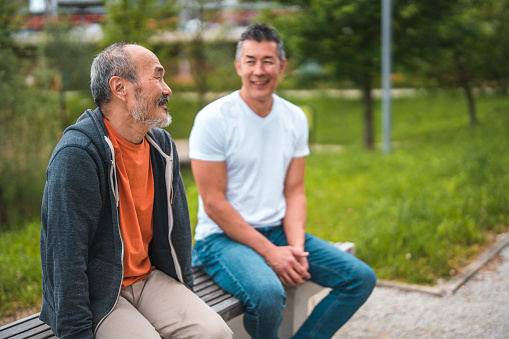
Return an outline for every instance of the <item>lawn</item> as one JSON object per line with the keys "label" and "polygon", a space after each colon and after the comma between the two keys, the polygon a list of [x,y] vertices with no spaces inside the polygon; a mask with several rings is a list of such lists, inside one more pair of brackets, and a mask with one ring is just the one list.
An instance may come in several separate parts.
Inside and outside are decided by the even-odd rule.
{"label": "lawn", "polygon": [[[392,152],[388,155],[378,151],[367,151],[362,148],[362,106],[359,100],[317,95],[310,98],[283,96],[301,105],[312,105],[316,111],[316,142],[321,144],[342,145],[342,150],[314,151],[307,161],[306,186],[308,201],[308,231],[330,241],[351,241],[356,243],[357,256],[369,263],[381,278],[424,284],[434,284],[438,278],[448,279],[492,241],[495,234],[508,231],[509,221],[509,131],[509,97],[481,96],[477,98],[479,125],[472,127],[468,125],[468,117],[464,98],[454,93],[436,92],[393,100]],[[16,309],[30,307],[38,303],[41,297],[39,255],[39,222],[28,224],[17,231],[3,233],[0,239],[0,317],[12,314]],[[184,138],[188,136],[197,109],[196,105],[174,94],[170,107],[174,121],[169,130],[174,138]],[[197,192],[189,167],[184,167],[182,171],[187,191],[193,228],[196,222]],[[380,131],[375,138],[380,141]]]}
{"label": "lawn", "polygon": [[[362,104],[357,100],[347,100],[326,96],[307,99],[287,97],[300,105],[312,105],[316,111],[316,141],[321,144],[337,144],[344,145],[341,151],[323,152],[316,151],[307,159],[306,186],[308,201],[308,231],[330,241],[351,241],[356,243],[357,255],[375,268],[379,278],[424,284],[434,284],[438,278],[448,279],[492,241],[495,234],[507,231],[509,223],[509,131],[509,97],[479,97],[477,102],[480,124],[473,127],[468,125],[468,117],[464,98],[454,93],[421,94],[414,97],[397,99],[393,101],[392,151],[388,155],[378,151],[365,151],[362,147]],[[197,191],[189,169],[183,169],[193,226],[196,222]]]}

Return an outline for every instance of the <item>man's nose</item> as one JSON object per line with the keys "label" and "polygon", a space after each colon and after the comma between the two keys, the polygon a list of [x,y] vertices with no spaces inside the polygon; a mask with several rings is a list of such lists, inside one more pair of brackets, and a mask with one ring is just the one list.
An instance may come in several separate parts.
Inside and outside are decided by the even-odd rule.
{"label": "man's nose", "polygon": [[263,62],[257,62],[255,65],[254,74],[257,75],[263,75],[265,72],[265,70]]}
{"label": "man's nose", "polygon": [[164,82],[163,90],[163,94],[168,96],[172,95],[172,91],[170,87],[165,83],[167,82]]}

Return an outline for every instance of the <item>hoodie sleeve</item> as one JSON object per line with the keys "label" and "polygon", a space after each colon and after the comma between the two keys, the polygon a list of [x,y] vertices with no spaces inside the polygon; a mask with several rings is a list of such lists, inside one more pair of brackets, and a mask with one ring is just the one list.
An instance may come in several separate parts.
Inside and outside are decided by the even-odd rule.
{"label": "hoodie sleeve", "polygon": [[65,147],[53,156],[47,171],[47,180],[43,200],[41,240],[41,257],[43,276],[43,285],[44,297],[47,303],[53,310],[54,317],[52,329],[59,338],[93,338],[93,316],[90,308],[89,287],[87,272],[87,264],[89,260],[89,245],[93,238],[100,218],[102,202],[100,190],[98,171],[94,161],[85,149],[78,147]]}

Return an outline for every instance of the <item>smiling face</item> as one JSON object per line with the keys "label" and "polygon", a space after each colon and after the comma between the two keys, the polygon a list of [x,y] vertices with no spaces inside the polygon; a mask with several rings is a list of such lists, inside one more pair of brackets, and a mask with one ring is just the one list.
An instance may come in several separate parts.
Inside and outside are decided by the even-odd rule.
{"label": "smiling face", "polygon": [[130,111],[130,115],[136,122],[140,122],[150,128],[155,127],[160,127],[162,128],[168,126],[171,122],[171,118],[165,105],[168,101],[168,96],[161,96],[156,100],[147,96],[140,87],[135,87],[135,96],[136,102],[134,107]]}
{"label": "smiling face", "polygon": [[140,46],[129,46],[131,55],[138,69],[137,70],[139,81],[137,84],[131,84],[132,90],[131,90],[129,110],[131,117],[136,121],[148,127],[163,127],[168,126],[171,122],[171,118],[168,113],[168,109],[166,105],[172,92],[164,80],[164,69],[155,55],[148,50]]}
{"label": "smiling face", "polygon": [[284,72],[286,65],[286,59],[280,60],[277,50],[277,43],[273,41],[264,41],[258,42],[254,40],[245,40],[242,44],[242,51],[239,60],[235,60],[235,65],[237,73],[242,79],[242,87],[240,91],[241,96],[249,106],[256,105],[272,101],[272,95],[275,91],[278,84],[279,78]]}

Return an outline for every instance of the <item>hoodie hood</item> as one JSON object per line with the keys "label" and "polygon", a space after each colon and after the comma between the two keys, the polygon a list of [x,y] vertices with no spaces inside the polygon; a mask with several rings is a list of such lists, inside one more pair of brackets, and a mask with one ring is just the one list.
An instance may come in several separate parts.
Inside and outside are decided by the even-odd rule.
{"label": "hoodie hood", "polygon": [[107,132],[106,127],[103,121],[103,115],[100,108],[96,108],[95,110],[87,109],[78,119],[76,123],[65,129],[64,134],[74,131],[83,133],[94,145],[104,161],[110,161],[112,157],[110,149],[105,141],[104,136],[107,136]]}

